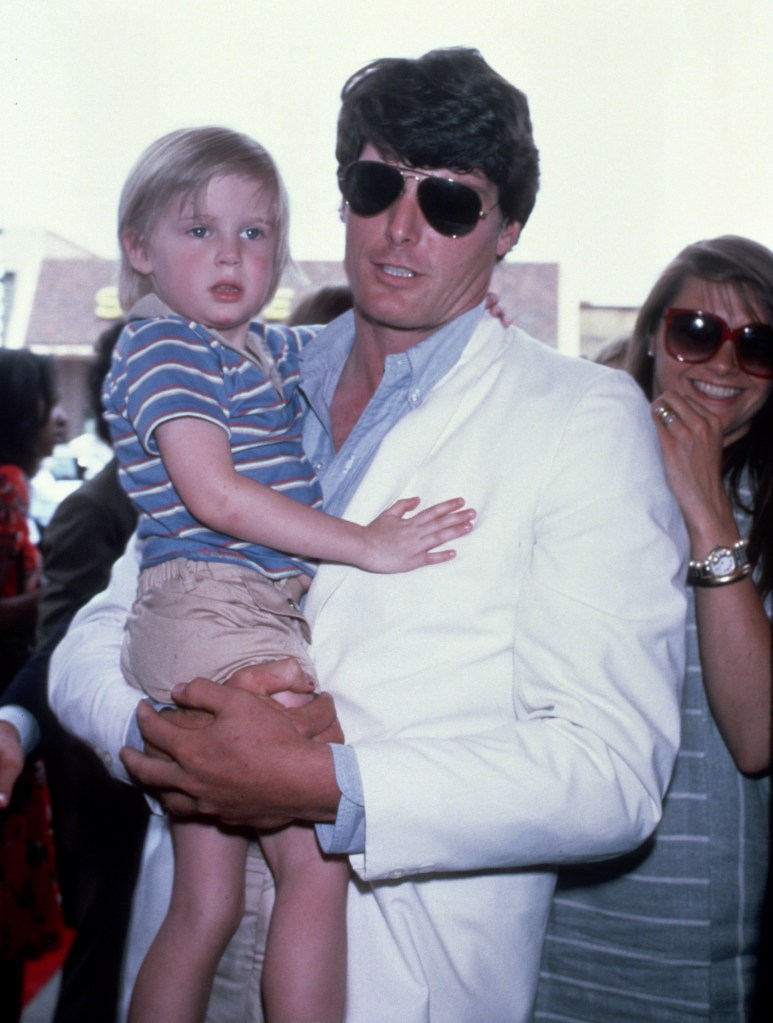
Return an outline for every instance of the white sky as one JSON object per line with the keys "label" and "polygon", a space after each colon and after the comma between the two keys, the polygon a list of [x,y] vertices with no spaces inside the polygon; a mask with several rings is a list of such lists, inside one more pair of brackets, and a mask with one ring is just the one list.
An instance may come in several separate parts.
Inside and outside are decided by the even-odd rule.
{"label": "white sky", "polygon": [[292,203],[292,251],[298,259],[340,259],[343,246],[333,152],[339,90],[347,76],[367,61],[380,56],[416,56],[438,45],[477,46],[491,65],[527,93],[542,161],[542,185],[536,208],[515,254],[519,260],[561,262],[564,286],[578,299],[601,304],[639,305],[656,275],[680,248],[698,238],[728,232],[745,234],[773,247],[773,0],[422,0],[0,0],[0,226],[45,227],[103,256],[115,256],[114,221],[119,191],[129,168],[146,144],[169,129],[196,124],[222,123],[256,136],[274,155],[286,179]]}

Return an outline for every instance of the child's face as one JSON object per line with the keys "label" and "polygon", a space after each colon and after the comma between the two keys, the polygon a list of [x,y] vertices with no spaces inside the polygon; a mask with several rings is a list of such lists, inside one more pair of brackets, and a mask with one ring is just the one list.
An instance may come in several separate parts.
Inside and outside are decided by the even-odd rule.
{"label": "child's face", "polygon": [[265,304],[275,260],[275,226],[273,220],[274,195],[254,179],[236,175],[221,175],[213,178],[196,199],[181,202],[174,196],[157,217],[148,235],[140,239],[125,239],[126,251],[133,267],[138,272],[150,276],[155,294],[175,312],[218,332],[234,347],[243,348],[250,322]]}

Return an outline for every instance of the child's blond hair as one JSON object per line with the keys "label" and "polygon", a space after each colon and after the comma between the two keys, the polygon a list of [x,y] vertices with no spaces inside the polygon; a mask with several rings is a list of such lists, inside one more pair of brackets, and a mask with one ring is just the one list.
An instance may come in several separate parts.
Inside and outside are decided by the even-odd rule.
{"label": "child's blond hair", "polygon": [[274,194],[273,217],[276,241],[275,257],[266,303],[272,299],[289,256],[289,212],[287,195],[279,172],[270,154],[257,142],[248,136],[223,127],[210,126],[175,131],[156,140],[142,153],[126,180],[119,202],[118,237],[121,248],[119,291],[122,308],[126,311],[152,289],[151,280],[131,267],[126,251],[126,238],[142,240],[152,229],[156,217],[173,198],[177,197],[181,203],[197,198],[215,176],[232,174],[254,179]]}

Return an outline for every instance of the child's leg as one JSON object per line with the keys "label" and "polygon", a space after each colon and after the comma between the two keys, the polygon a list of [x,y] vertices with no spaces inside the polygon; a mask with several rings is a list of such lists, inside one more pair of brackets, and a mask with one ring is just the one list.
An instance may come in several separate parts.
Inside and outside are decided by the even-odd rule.
{"label": "child's leg", "polygon": [[346,980],[346,896],[349,877],[348,861],[324,857],[318,847],[313,827],[295,825],[260,837],[260,842],[276,883],[276,898],[269,928],[262,981],[266,1023],[340,1023],[343,1017]]}
{"label": "child's leg", "polygon": [[243,836],[223,833],[215,824],[171,818],[175,857],[174,883],[168,913],[141,966],[131,1001],[128,1023],[204,1023],[216,967],[227,943],[238,925],[243,912],[245,862],[247,842]]}

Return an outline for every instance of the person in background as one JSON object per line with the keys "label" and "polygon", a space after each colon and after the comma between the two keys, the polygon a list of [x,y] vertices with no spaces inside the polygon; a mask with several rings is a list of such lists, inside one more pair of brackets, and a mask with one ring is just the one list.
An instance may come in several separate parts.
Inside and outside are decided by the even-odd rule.
{"label": "person in background", "polygon": [[624,368],[626,360],[628,347],[630,340],[628,335],[621,336],[612,338],[603,344],[592,360],[598,364],[608,366],[612,368]]}
{"label": "person in background", "polygon": [[348,285],[325,285],[303,297],[293,309],[287,320],[288,326],[294,326],[308,324],[327,324],[351,308],[352,304],[351,290]]}
{"label": "person in background", "polygon": [[63,428],[62,411],[57,405],[54,366],[50,360],[26,350],[0,349],[0,694],[32,652],[38,603],[41,595],[41,557],[30,530],[29,513],[29,481],[36,473],[43,459],[51,454]]}
{"label": "person in background", "polygon": [[[56,408],[56,388],[53,362],[26,350],[0,349],[0,700],[19,669],[29,660],[33,645],[37,608],[40,597],[40,553],[29,532],[29,481],[45,457],[51,453],[61,427],[61,418]],[[40,761],[19,761],[20,725],[0,719],[0,963],[0,1003],[5,1021],[16,1021],[21,1012],[25,962],[57,947],[62,940],[62,924],[49,819],[48,794],[44,767]]]}
{"label": "person in background", "polygon": [[726,236],[691,244],[664,270],[641,307],[625,364],[650,400],[668,478],[684,516],[690,538],[688,657],[682,712],[682,744],[657,832],[628,858],[561,872],[546,940],[536,1018],[606,1023],[610,1020],[667,1023],[714,1021],[741,1023],[749,1018],[768,862],[771,741],[771,625],[773,573],[773,251],[742,237]]}
{"label": "person in background", "polygon": [[[149,812],[143,793],[114,780],[92,750],[49,718],[41,722],[44,755],[48,764],[57,859],[65,920],[76,932],[63,966],[53,1023],[112,1023],[116,1019],[121,968],[132,899]],[[123,551],[136,525],[136,512],[119,483],[115,457],[58,506],[43,536],[43,590],[38,611],[38,652],[28,667],[31,685],[45,693],[48,657],[78,609],[107,585],[113,563]],[[109,432],[103,419],[100,392],[123,321],[108,326],[98,339],[88,379],[90,401],[98,435],[109,444]]]}
{"label": "person in background", "polygon": [[[0,789],[8,798],[27,757],[42,755],[48,769],[58,873],[65,923],[76,931],[62,968],[53,1023],[113,1023],[116,1018],[121,965],[132,896],[138,870],[148,813],[145,799],[139,791],[113,780],[92,750],[61,727],[47,705],[46,680],[50,655],[78,609],[107,585],[112,564],[123,551],[136,523],[136,513],[118,482],[115,459],[58,505],[43,537],[43,584],[38,606],[37,646],[34,654],[14,678],[0,706]],[[89,395],[98,435],[109,442],[100,401],[101,386],[123,323],[119,322],[106,329],[97,340],[94,360],[89,371]]]}
{"label": "person in background", "polygon": [[[479,518],[453,560],[409,575],[372,575],[341,565],[322,564],[306,598],[315,667],[326,694],[290,712],[253,693],[199,679],[174,691],[181,709],[157,713],[136,698],[119,674],[119,649],[138,574],[138,551],[118,563],[108,592],[82,612],[55,656],[50,697],[63,720],[114,756],[137,719],[150,744],[169,761],[124,749],[125,763],[138,780],[159,788],[170,810],[267,827],[298,819],[313,822],[325,850],[347,854],[356,878],[349,886],[346,1023],[524,1023],[530,1017],[555,871],[548,864],[614,855],[636,846],[654,829],[678,744],[678,694],[683,670],[685,537],[675,501],[667,485],[647,404],[631,377],[562,355],[485,313],[493,267],[514,247],[535,203],[539,164],[526,97],[473,50],[452,47],[413,60],[379,59],[354,74],[344,87],[337,152],[353,309],[329,325],[304,352],[301,383],[307,402],[303,441],[332,511],[366,523],[403,493],[438,500],[452,482],[474,504]],[[265,885],[256,869],[250,872],[247,915],[220,964],[209,1020],[259,1020],[249,973],[259,956]],[[168,888],[169,842],[153,827],[134,919],[151,931]],[[205,728],[185,728],[194,707],[204,709]],[[335,705],[348,743],[323,741],[336,730]]]}
{"label": "person in background", "polygon": [[[59,504],[46,530],[41,543],[43,558],[43,589],[38,610],[36,643],[41,646],[56,628],[68,625],[76,611],[107,585],[112,565],[123,551],[136,525],[136,511],[118,482],[117,462],[114,456],[103,468]],[[110,435],[102,413],[101,386],[109,369],[113,350],[124,324],[122,320],[113,324],[100,334],[95,346],[95,357],[89,369],[88,394],[98,436],[106,443],[110,444]]]}

